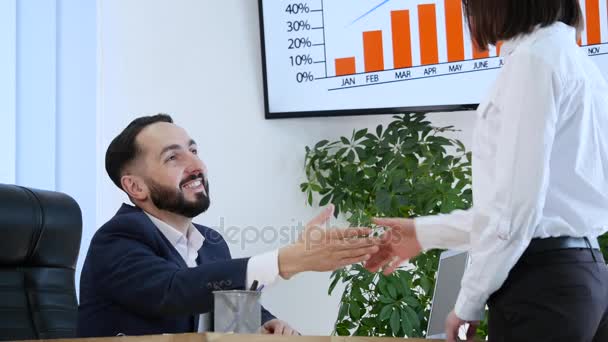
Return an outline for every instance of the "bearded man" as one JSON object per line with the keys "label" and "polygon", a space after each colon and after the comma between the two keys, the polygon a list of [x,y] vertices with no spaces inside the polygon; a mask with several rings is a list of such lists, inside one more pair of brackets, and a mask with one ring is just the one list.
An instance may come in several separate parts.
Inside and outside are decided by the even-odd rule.
{"label": "bearded man", "polygon": [[[210,204],[209,185],[206,166],[199,157],[196,143],[184,129],[174,124],[171,116],[160,114],[135,119],[110,143],[106,155],[106,171],[115,185],[127,194],[133,205],[123,204],[115,215],[97,231],[91,242],[81,275],[78,320],[78,332],[81,337],[199,332],[212,330],[213,290],[248,290],[254,282],[266,287],[279,278],[288,279],[298,273],[306,271],[328,271],[369,259],[378,249],[378,242],[368,238],[354,238],[370,234],[368,229],[335,229],[327,230],[320,228],[332,215],[333,207],[329,207],[307,224],[301,237],[294,243],[280,249],[248,258],[233,259],[226,243],[219,233],[207,227],[192,223],[192,219],[207,210]],[[262,325],[259,332],[290,335],[298,333],[286,323],[277,319],[267,309],[262,309]]]}

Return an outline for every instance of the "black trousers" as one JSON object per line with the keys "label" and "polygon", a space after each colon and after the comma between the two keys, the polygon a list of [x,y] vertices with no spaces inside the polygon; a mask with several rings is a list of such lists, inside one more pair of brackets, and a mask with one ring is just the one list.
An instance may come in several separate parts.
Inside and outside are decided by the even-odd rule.
{"label": "black trousers", "polygon": [[608,269],[600,252],[592,249],[562,249],[533,254],[525,253],[510,273],[507,280],[500,289],[491,296],[488,302],[489,310],[489,342],[521,342],[526,341],[541,342],[545,341],[560,342],[608,342]]}

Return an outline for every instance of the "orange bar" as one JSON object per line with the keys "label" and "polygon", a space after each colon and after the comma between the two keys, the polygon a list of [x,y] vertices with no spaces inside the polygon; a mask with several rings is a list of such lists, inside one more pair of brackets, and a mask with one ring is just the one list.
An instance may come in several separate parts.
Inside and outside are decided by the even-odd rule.
{"label": "orange bar", "polygon": [[585,9],[586,7],[586,14],[587,36],[587,45],[594,45],[602,43],[601,42],[600,15],[599,14],[599,0],[586,0]]}
{"label": "orange bar", "polygon": [[346,58],[341,58],[335,59],[335,64],[336,76],[340,76],[351,75],[356,73],[356,63],[355,57],[350,57]]}
{"label": "orange bar", "polygon": [[394,69],[402,68],[408,68],[412,66],[412,55],[410,21],[409,10],[391,11],[392,35],[393,45]]}
{"label": "orange bar", "polygon": [[465,59],[464,42],[463,17],[462,8],[462,0],[445,0],[446,20],[447,40],[448,62],[462,61]]}
{"label": "orange bar", "polygon": [[378,30],[379,31],[371,31],[363,32],[364,57],[365,67],[365,72],[373,72],[385,70],[384,69],[383,42],[382,37],[382,31]]}
{"label": "orange bar", "polygon": [[473,57],[474,59],[478,59],[489,58],[489,50],[486,48],[485,50],[481,50],[474,41],[473,44]]}
{"label": "orange bar", "polygon": [[437,26],[436,11],[436,4],[422,4],[418,6],[419,21],[419,25],[421,56],[421,65],[437,64],[439,63],[438,50]]}
{"label": "orange bar", "polygon": [[504,42],[500,41],[496,43],[497,56],[500,56],[503,43]]}

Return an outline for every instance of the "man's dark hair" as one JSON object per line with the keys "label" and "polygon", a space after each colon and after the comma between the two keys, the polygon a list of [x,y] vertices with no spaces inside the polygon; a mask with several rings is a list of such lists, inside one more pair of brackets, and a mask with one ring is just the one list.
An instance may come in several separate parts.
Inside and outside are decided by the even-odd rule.
{"label": "man's dark hair", "polygon": [[144,128],[152,124],[160,122],[173,123],[173,119],[168,114],[158,114],[153,116],[146,116],[135,119],[111,142],[107,150],[105,158],[105,165],[107,173],[116,186],[122,189],[121,182],[121,178],[125,167],[135,159],[142,150],[136,143],[136,138]]}
{"label": "man's dark hair", "polygon": [[481,48],[485,48],[490,45],[496,45],[497,42],[510,39],[522,34],[531,33],[537,26],[546,27],[556,22],[560,22],[578,29],[582,27],[584,21],[581,7],[578,0],[462,0],[464,11],[474,42]]}

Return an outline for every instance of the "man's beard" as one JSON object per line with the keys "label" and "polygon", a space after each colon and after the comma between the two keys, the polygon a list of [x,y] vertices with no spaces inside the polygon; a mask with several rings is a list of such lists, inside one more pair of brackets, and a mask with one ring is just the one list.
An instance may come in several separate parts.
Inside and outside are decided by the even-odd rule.
{"label": "man's beard", "polygon": [[[166,211],[189,218],[193,218],[206,211],[210,207],[209,190],[209,186],[207,178],[201,174],[193,175],[182,181],[178,189],[163,186],[150,179],[145,180],[150,190],[150,196],[153,203],[158,209]],[[186,183],[200,178],[206,191],[195,194],[196,199],[193,201],[186,200],[182,187]]]}

